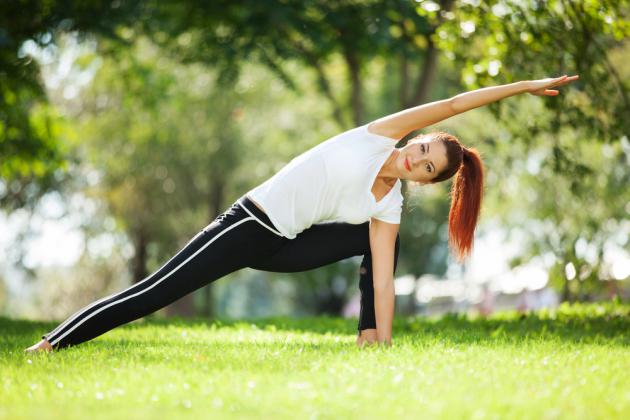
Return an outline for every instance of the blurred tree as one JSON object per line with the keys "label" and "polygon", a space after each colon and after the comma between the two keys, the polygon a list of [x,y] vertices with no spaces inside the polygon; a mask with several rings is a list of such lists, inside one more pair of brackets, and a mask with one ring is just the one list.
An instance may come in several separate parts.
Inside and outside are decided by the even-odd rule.
{"label": "blurred tree", "polygon": [[[59,179],[64,152],[59,150],[58,121],[51,125],[46,107],[36,113],[32,104],[43,101],[35,64],[21,51],[27,40],[44,46],[55,42],[58,31],[78,30],[117,40],[116,44],[100,43],[113,75],[104,78],[81,118],[92,115],[86,130],[101,141],[92,158],[108,169],[104,184],[112,187],[108,199],[136,246],[135,276],[140,279],[152,262],[172,253],[158,243],[172,243],[190,235],[176,229],[198,229],[201,212],[213,218],[225,204],[252,181],[252,173],[236,165],[236,157],[247,153],[231,142],[240,137],[238,120],[246,107],[236,106],[231,95],[240,95],[241,67],[261,61],[298,94],[305,94],[314,85],[326,100],[335,125],[313,115],[321,106],[319,99],[299,122],[283,123],[280,130],[255,129],[247,133],[278,137],[266,141],[265,160],[257,165],[256,175],[260,181],[272,175],[291,157],[329,135],[387,113],[431,99],[439,88],[443,97],[460,89],[445,90],[440,82],[449,78],[444,69],[461,69],[463,85],[470,88],[516,79],[544,76],[553,68],[582,74],[582,90],[545,101],[545,111],[555,118],[547,120],[528,118],[521,124],[510,123],[522,112],[522,102],[508,100],[492,108],[496,117],[505,122],[505,137],[526,146],[542,143],[543,167],[568,182],[590,174],[591,167],[559,140],[562,134],[556,127],[572,126],[579,142],[592,137],[615,143],[628,132],[628,79],[615,56],[628,34],[627,1],[574,2],[438,1],[394,2],[371,1],[313,2],[284,1],[242,2],[160,1],[149,0],[140,2],[113,1],[79,2],[16,2],[3,5],[3,25],[0,70],[2,133],[11,133],[0,146],[11,153],[2,179],[19,174],[20,183],[0,189],[0,203],[21,206],[27,193],[51,188],[41,179]],[[436,195],[411,200],[422,204],[406,213],[401,233],[404,245],[400,260],[414,273],[432,271],[439,275],[446,268],[445,235],[446,200]],[[153,41],[185,63],[201,63],[218,69],[218,81],[204,84],[200,67],[189,70],[155,54],[146,63],[129,55],[131,50],[141,55],[152,48],[121,49],[134,44],[142,34],[148,34]],[[519,160],[513,149],[482,133],[478,141],[509,166]],[[149,195],[133,195],[136,188],[142,191],[161,190],[170,197],[160,201]],[[455,63],[436,73],[440,50]],[[32,188],[23,188],[25,174],[38,173]],[[556,205],[555,220],[561,220],[567,209]],[[206,131],[214,133],[216,142],[204,143]],[[547,194],[544,182],[533,189],[538,194]],[[164,215],[154,215],[156,206],[164,206]],[[41,151],[46,158],[32,158],[34,150]],[[230,121],[233,125],[212,125],[215,121]],[[189,219],[179,206],[188,204]],[[304,68],[311,69],[312,79],[304,76]],[[199,95],[181,86],[195,86]],[[164,232],[146,226],[164,226]],[[213,150],[195,149],[203,144]],[[265,112],[280,113],[268,106]],[[220,86],[206,91],[202,86]],[[377,76],[376,87],[369,76]],[[542,133],[554,133],[549,140]],[[572,189],[574,199],[580,191]]]}
{"label": "blurred tree", "polygon": [[521,3],[495,0],[474,5],[470,2],[463,2],[440,27],[435,38],[441,47],[449,51],[449,57],[463,63],[462,81],[469,89],[499,83],[568,73],[580,75],[579,94],[563,95],[544,102],[546,110],[556,112],[555,126],[571,125],[583,129],[585,133],[605,142],[617,141],[630,131],[630,120],[626,117],[630,111],[630,81],[619,72],[623,62],[614,63],[612,57],[615,51],[624,47],[630,36],[630,3],[626,0],[607,0],[576,2],[557,0]]}
{"label": "blurred tree", "polygon": [[[503,127],[498,138],[480,131],[480,136],[493,150],[493,171],[497,171],[497,194],[501,194],[502,204],[495,208],[509,226],[528,225],[530,234],[529,251],[513,262],[516,266],[534,256],[549,252],[555,257],[556,267],[550,272],[553,282],[563,281],[563,298],[586,297],[586,288],[601,288],[603,253],[614,230],[622,229],[618,246],[627,247],[628,227],[623,224],[629,213],[626,186],[630,180],[627,145],[630,129],[629,74],[626,65],[630,44],[630,9],[627,1],[601,1],[571,2],[558,0],[520,3],[503,1],[461,2],[437,30],[435,41],[448,52],[448,57],[463,65],[462,80],[465,86],[472,88],[516,80],[546,77],[559,74],[580,74],[580,82],[553,98],[503,101],[491,107]],[[564,269],[572,266],[579,281],[571,285]]]}
{"label": "blurred tree", "polygon": [[[105,256],[91,253],[87,246],[78,261],[71,267],[57,266],[36,268],[36,282],[34,304],[37,309],[36,316],[43,319],[56,319],[63,320],[80,308],[85,306],[104,296],[117,293],[129,284],[130,274],[121,269],[126,263],[125,259],[117,249]],[[28,314],[23,310],[19,315],[32,317],[33,313]]]}
{"label": "blurred tree", "polygon": [[405,206],[407,210],[403,216],[400,232],[401,243],[399,266],[396,271],[397,275],[412,274],[419,276],[427,273],[442,275],[447,271],[449,260],[449,253],[447,245],[448,235],[447,221],[450,204],[447,185],[433,185],[415,189],[411,188],[407,197]]}
{"label": "blurred tree", "polygon": [[[375,115],[392,112],[428,98],[436,70],[437,49],[432,37],[440,21],[429,22],[412,2],[318,2],[305,4],[301,2],[200,2],[196,1],[176,2],[98,2],[87,5],[71,2],[62,6],[53,1],[45,8],[37,2],[27,5],[41,24],[33,33],[43,33],[45,42],[54,42],[57,31],[78,30],[82,33],[95,33],[123,42],[107,52],[115,55],[121,45],[132,43],[142,32],[150,34],[154,41],[171,49],[177,57],[187,62],[197,61],[220,68],[220,84],[233,87],[242,65],[253,58],[265,64],[284,80],[286,85],[299,91],[304,89],[291,62],[298,62],[313,70],[315,77],[314,84],[328,101],[339,129],[364,123],[368,112]],[[364,80],[368,63],[379,55],[399,64],[393,67],[398,76],[393,78],[387,73],[388,83],[383,84],[384,90],[393,89],[394,94],[381,95],[387,100],[366,103]],[[422,252],[418,262],[426,260],[426,255],[437,255],[430,246],[417,246],[414,252]],[[144,254],[137,253],[136,277],[142,274]],[[146,233],[141,229],[135,231],[136,244],[144,244]],[[6,13],[18,15],[26,23],[29,18],[21,10],[10,9]],[[449,10],[453,2],[446,0],[437,3],[444,11]],[[340,66],[345,69],[345,79],[337,76]],[[216,183],[215,195],[220,194],[221,183]],[[34,38],[27,34],[23,39]],[[398,99],[392,103],[391,97]]]}
{"label": "blurred tree", "polygon": [[[159,50],[140,37],[131,49],[108,50],[111,45],[101,41],[100,48],[107,50],[93,83],[82,97],[82,109],[79,115],[80,148],[84,154],[84,160],[100,172],[100,180],[91,193],[106,202],[110,213],[114,216],[133,244],[135,252],[131,269],[134,281],[140,281],[169,258],[197,232],[224,210],[230,188],[230,175],[237,163],[240,149],[238,128],[233,124],[236,92],[223,90],[214,83],[212,74],[204,69],[183,67],[160,56]],[[192,294],[167,308],[168,314],[193,315]],[[209,304],[212,300],[208,294],[206,312],[211,312]]]}
{"label": "blurred tree", "polygon": [[87,4],[83,1],[56,1],[20,0],[0,2],[0,207],[10,210],[25,206],[32,207],[41,196],[49,190],[58,188],[64,179],[67,168],[66,155],[68,151],[63,144],[63,137],[59,136],[56,115],[45,105],[46,100],[37,62],[28,52],[28,48],[34,46],[44,47],[53,46],[55,35],[58,31],[80,30],[107,35],[113,35],[113,29],[121,22],[130,22],[137,17],[138,1],[92,1]]}
{"label": "blurred tree", "polygon": [[[561,291],[563,300],[588,300],[598,295],[606,285],[599,280],[614,280],[605,254],[610,248],[627,249],[630,243],[630,226],[627,222],[630,209],[630,192],[626,187],[630,182],[630,143],[626,137],[619,142],[603,143],[585,138],[584,133],[574,127],[566,126],[558,130],[551,130],[546,134],[540,134],[526,144],[516,141],[510,147],[510,152],[515,158],[509,166],[501,168],[500,163],[495,169],[503,172],[502,181],[494,194],[499,195],[503,203],[496,213],[501,216],[505,223],[517,230],[526,232],[531,239],[520,256],[513,261],[512,265],[520,265],[537,256],[551,254],[555,262],[550,270],[550,282]],[[556,115],[551,114],[544,118],[544,124],[551,124]],[[532,113],[545,113],[539,105]],[[556,148],[561,148],[563,153],[559,156]],[[555,147],[549,147],[549,143],[555,143]]]}
{"label": "blurred tree", "polygon": [[[290,62],[298,62],[313,72],[317,88],[330,105],[331,113],[340,130],[361,124],[369,119],[427,101],[432,90],[441,81],[436,76],[439,51],[433,35],[450,11],[454,1],[445,0],[419,6],[411,2],[351,1],[331,2],[215,2],[211,5],[193,2],[155,2],[153,15],[158,18],[144,23],[144,30],[152,34],[157,41],[185,60],[210,63],[220,69],[223,80],[237,79],[242,63],[252,58],[266,65],[280,77],[288,87],[296,91],[305,91],[306,87],[295,81],[302,66],[291,72]],[[403,252],[411,260],[408,265],[415,273],[432,272],[443,274],[446,268],[447,255],[438,234],[445,235],[446,218],[432,215],[432,204],[425,206],[425,196],[413,213],[408,213],[402,235],[409,247]],[[377,88],[368,89],[364,83],[368,67],[378,58],[386,67],[375,72],[381,82]],[[377,94],[378,101],[364,99],[367,91]],[[428,17],[426,11],[441,10],[439,15]],[[432,234],[417,235],[425,226]],[[336,76],[342,67],[345,80]],[[402,192],[407,195],[405,182]]]}
{"label": "blurred tree", "polygon": [[[287,71],[285,61],[298,61],[314,72],[318,89],[331,104],[333,117],[341,129],[359,125],[366,121],[364,90],[365,69],[370,60],[377,57],[395,60],[398,64],[398,102],[389,106],[388,113],[427,100],[435,76],[438,51],[432,37],[441,20],[429,21],[413,2],[353,1],[264,1],[237,1],[215,1],[210,4],[202,1],[158,1],[149,3],[153,19],[141,22],[143,29],[153,35],[154,39],[187,61],[199,61],[212,64],[220,69],[222,80],[235,79],[243,63],[252,58],[267,65],[292,89],[302,89],[295,81],[295,75]],[[340,57],[346,78],[347,94],[344,99],[340,98],[346,91],[344,85],[330,76],[330,72],[339,72],[335,57]],[[447,12],[452,6],[453,0],[442,0],[432,5]],[[335,64],[331,69],[326,69],[329,63]]]}

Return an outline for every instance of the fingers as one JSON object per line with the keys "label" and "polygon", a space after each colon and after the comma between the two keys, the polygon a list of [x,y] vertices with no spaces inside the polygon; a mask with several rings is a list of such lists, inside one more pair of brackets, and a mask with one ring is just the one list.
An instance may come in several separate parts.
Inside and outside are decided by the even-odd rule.
{"label": "fingers", "polygon": [[578,79],[579,79],[579,75],[574,75],[576,76],[567,77],[562,83],[562,85],[564,85],[572,82]]}
{"label": "fingers", "polygon": [[566,77],[557,84],[557,86],[564,85],[565,85],[578,79],[580,77],[577,75],[569,77],[568,76]]}
{"label": "fingers", "polygon": [[539,86],[537,90],[530,92],[534,95],[541,96],[543,95],[548,96],[557,96],[560,92],[556,89],[550,89],[552,88],[562,86],[579,79],[579,75],[574,75],[570,76],[565,75],[555,78],[550,78],[537,81],[543,85]]}
{"label": "fingers", "polygon": [[567,84],[578,79],[579,79],[579,75],[577,75],[569,76],[565,75],[563,76],[555,79],[554,84],[553,82],[551,86],[559,86]]}
{"label": "fingers", "polygon": [[546,87],[558,86],[564,83],[566,80],[568,76],[566,75],[553,79],[552,78],[552,82]]}
{"label": "fingers", "polygon": [[552,87],[557,87],[565,85],[578,79],[580,75],[567,76],[569,75],[563,75],[563,76],[551,80],[554,80],[544,88],[544,89],[541,93],[548,96],[555,96],[559,94],[559,91],[555,89],[548,89]]}
{"label": "fingers", "polygon": [[534,95],[539,96],[557,96],[559,93],[559,91],[554,89],[542,89],[531,93]]}

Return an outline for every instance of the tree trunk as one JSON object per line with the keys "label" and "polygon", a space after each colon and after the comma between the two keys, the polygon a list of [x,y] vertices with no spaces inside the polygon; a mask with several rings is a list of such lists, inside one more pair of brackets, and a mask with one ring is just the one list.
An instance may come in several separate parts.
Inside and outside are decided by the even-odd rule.
{"label": "tree trunk", "polygon": [[562,292],[561,301],[564,302],[570,302],[571,300],[571,296],[569,284],[569,280],[565,277],[564,280]]}
{"label": "tree trunk", "polygon": [[[439,52],[431,38],[432,35],[443,21],[444,15],[440,14],[438,18],[437,24],[432,27],[431,31],[426,34],[427,42],[428,42],[422,69],[418,76],[418,80],[414,94],[406,107],[416,106],[428,101],[430,91],[434,80],[437,68],[437,60]],[[447,12],[451,10],[455,0],[443,0],[439,2],[441,7],[442,12]]]}
{"label": "tree trunk", "polygon": [[147,264],[147,251],[148,237],[143,226],[141,226],[136,233],[133,239],[135,252],[132,262],[132,268],[133,282],[137,283],[143,280],[148,274],[146,266]]}
{"label": "tree trunk", "polygon": [[406,108],[408,104],[407,98],[409,94],[408,92],[409,88],[409,67],[407,55],[404,51],[400,57],[400,75],[399,98],[400,109]]}
{"label": "tree trunk", "polygon": [[360,72],[360,61],[357,52],[346,50],[345,55],[345,59],[348,66],[348,70],[351,84],[351,106],[353,114],[353,121],[355,126],[360,126],[363,122],[363,111],[362,90],[362,86]]}
{"label": "tree trunk", "polygon": [[[214,315],[213,294],[212,283],[183,297],[177,301],[166,307],[166,312],[167,316],[193,317],[202,314],[211,319]],[[212,175],[211,186],[211,190],[208,196],[208,200],[210,220],[214,220],[223,210],[224,194],[224,182],[223,177]],[[194,305],[194,296],[197,294],[203,296],[203,306],[201,310],[201,314],[196,311]]]}
{"label": "tree trunk", "polygon": [[434,81],[437,65],[438,50],[435,46],[430,37],[427,37],[428,40],[428,44],[423,65],[415,91],[410,103],[407,104],[406,107],[415,106],[424,103],[428,99],[431,87]]}
{"label": "tree trunk", "polygon": [[165,312],[168,317],[174,316],[178,316],[183,318],[187,318],[194,317],[196,313],[194,306],[194,292],[183,297],[169,305],[165,307]]}
{"label": "tree trunk", "polygon": [[[223,210],[224,194],[224,180],[220,177],[213,177],[212,189],[210,194],[209,211],[210,220],[214,220]],[[206,317],[211,318],[215,315],[213,286],[212,283],[202,289],[205,297],[204,302],[203,313]]]}

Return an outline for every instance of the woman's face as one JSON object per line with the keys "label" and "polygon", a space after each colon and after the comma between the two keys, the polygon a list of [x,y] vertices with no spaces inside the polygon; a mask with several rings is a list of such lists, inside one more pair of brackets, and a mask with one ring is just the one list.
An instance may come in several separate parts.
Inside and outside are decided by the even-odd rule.
{"label": "woman's face", "polygon": [[447,161],[446,148],[442,141],[434,141],[431,136],[426,136],[409,141],[400,151],[397,161],[397,166],[402,176],[401,178],[422,183],[428,183],[439,173],[447,167]]}

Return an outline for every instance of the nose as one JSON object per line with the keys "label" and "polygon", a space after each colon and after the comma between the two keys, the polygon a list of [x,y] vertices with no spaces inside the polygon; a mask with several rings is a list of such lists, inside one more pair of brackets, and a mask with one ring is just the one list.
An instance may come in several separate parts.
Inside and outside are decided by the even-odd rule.
{"label": "nose", "polygon": [[420,158],[416,160],[414,164],[414,168],[420,167],[424,162],[425,164],[426,158]]}
{"label": "nose", "polygon": [[410,165],[412,169],[414,169],[428,160],[428,157],[423,155],[421,147],[417,147],[417,153],[411,153],[409,156],[408,160]]}
{"label": "nose", "polygon": [[412,166],[414,168],[422,164],[428,160],[428,158],[424,156],[416,156],[411,159],[410,158],[410,163]]}

